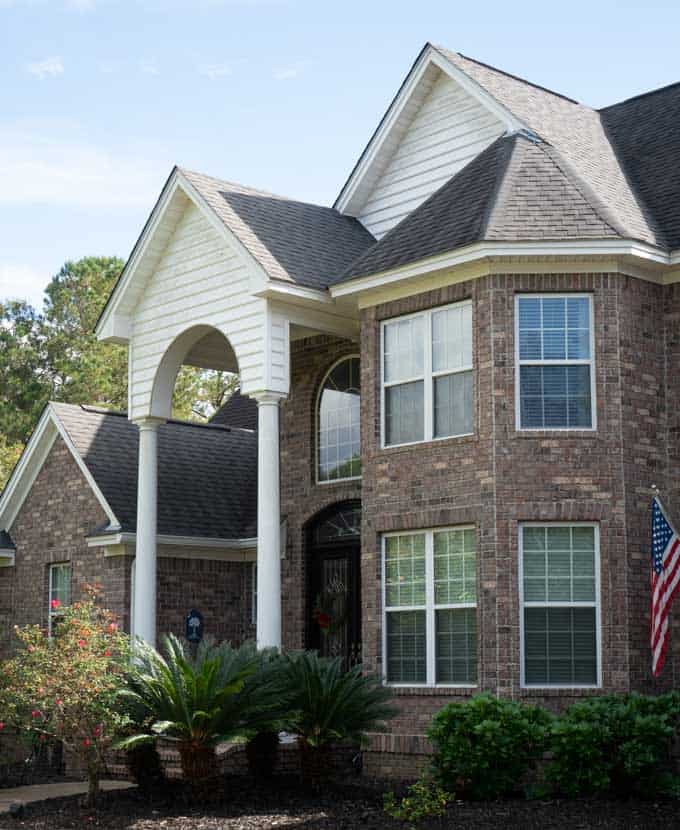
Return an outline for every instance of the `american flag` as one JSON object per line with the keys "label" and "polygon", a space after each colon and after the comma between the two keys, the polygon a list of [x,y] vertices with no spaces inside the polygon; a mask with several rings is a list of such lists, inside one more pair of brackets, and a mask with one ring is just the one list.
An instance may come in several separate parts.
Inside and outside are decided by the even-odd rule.
{"label": "american flag", "polygon": [[652,507],[652,580],[651,639],[652,663],[652,674],[657,677],[663,668],[668,644],[668,614],[671,603],[680,586],[680,539],[667,518],[659,499],[654,497]]}

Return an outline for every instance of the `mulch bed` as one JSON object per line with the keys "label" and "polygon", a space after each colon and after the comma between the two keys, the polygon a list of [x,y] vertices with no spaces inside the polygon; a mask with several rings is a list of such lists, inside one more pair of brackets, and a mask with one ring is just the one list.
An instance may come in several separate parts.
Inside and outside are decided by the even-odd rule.
{"label": "mulch bed", "polygon": [[[65,830],[69,828],[128,828],[132,830],[262,830],[294,828],[298,830],[402,830],[407,826],[385,816],[382,809],[382,788],[356,784],[339,786],[320,796],[307,795],[293,782],[278,781],[269,785],[257,787],[240,779],[238,783],[226,781],[224,793],[214,793],[210,803],[190,803],[178,785],[173,784],[172,793],[150,801],[133,790],[103,794],[98,810],[84,809],[77,798],[63,798],[28,806],[21,817],[0,816],[0,828],[25,828],[29,830]],[[585,828],[601,828],[607,830],[649,830],[680,828],[680,810],[677,802],[535,801],[516,800],[496,803],[453,803],[444,819],[433,820],[418,826],[424,829],[451,828],[470,830],[502,830],[509,828],[528,830],[581,830]]]}

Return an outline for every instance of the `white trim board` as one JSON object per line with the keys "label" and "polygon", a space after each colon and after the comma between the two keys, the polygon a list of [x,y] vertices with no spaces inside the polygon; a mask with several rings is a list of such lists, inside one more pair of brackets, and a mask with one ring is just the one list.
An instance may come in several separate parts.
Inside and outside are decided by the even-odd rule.
{"label": "white trim board", "polygon": [[57,438],[61,436],[92,491],[106,514],[112,527],[119,526],[119,522],[114,513],[74,445],[52,405],[48,404],[45,408],[37,426],[27,444],[13,473],[0,498],[0,528],[9,532],[22,506],[29,494],[33,484]]}
{"label": "white trim board", "polygon": [[[551,241],[503,242],[479,242],[378,273],[356,278],[329,287],[332,298],[338,298],[356,296],[362,293],[392,286],[404,281],[485,260],[509,260],[499,264],[496,270],[502,273],[509,268],[512,261],[524,260],[520,272],[532,274],[533,260],[552,259],[552,273],[560,272],[559,258],[588,258],[592,262],[593,258],[602,257],[608,258],[629,257],[642,262],[651,270],[648,279],[663,284],[680,280],[680,274],[666,274],[664,269],[672,266],[677,255],[667,253],[651,245],[633,240],[598,240],[588,241],[555,240]],[[514,264],[511,272],[518,273],[517,268]],[[653,279],[652,270],[658,275]]]}

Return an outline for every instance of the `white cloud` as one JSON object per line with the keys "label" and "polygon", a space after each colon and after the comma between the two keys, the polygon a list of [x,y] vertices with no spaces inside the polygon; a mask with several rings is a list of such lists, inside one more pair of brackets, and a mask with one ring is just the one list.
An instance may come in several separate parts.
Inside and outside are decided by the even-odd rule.
{"label": "white cloud", "polygon": [[308,63],[304,61],[300,61],[293,64],[276,68],[273,72],[274,79],[278,81],[290,80],[296,78],[303,72]]}
{"label": "white cloud", "polygon": [[42,306],[42,294],[50,278],[48,274],[37,270],[26,264],[0,264],[0,301],[8,299],[26,299],[33,305],[38,307]]}
{"label": "white cloud", "polygon": [[140,70],[145,74],[153,76],[160,76],[160,70],[155,61],[145,60],[140,62]]}
{"label": "white cloud", "polygon": [[29,73],[40,80],[48,78],[54,78],[64,73],[64,65],[61,57],[51,57],[43,60],[29,63],[26,68]]}
{"label": "white cloud", "polygon": [[198,68],[199,74],[208,78],[212,81],[214,81],[232,74],[232,70],[230,66],[224,63],[217,63],[215,64],[200,64]]}
{"label": "white cloud", "polygon": [[162,176],[167,173],[165,166],[159,171],[159,160],[151,154],[144,157],[139,153],[131,154],[97,145],[83,136],[77,124],[55,121],[20,122],[0,122],[0,180],[4,181],[0,193],[0,204],[46,204],[60,206],[99,207],[148,207],[153,204],[162,183]]}

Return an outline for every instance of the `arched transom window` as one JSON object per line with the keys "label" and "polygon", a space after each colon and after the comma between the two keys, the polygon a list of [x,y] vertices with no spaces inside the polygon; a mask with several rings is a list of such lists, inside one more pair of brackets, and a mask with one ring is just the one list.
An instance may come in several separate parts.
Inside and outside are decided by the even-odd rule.
{"label": "arched transom window", "polygon": [[321,387],[318,405],[318,482],[326,482],[361,477],[360,447],[360,379],[359,374],[360,362],[358,356],[351,356],[338,361],[329,371]]}

